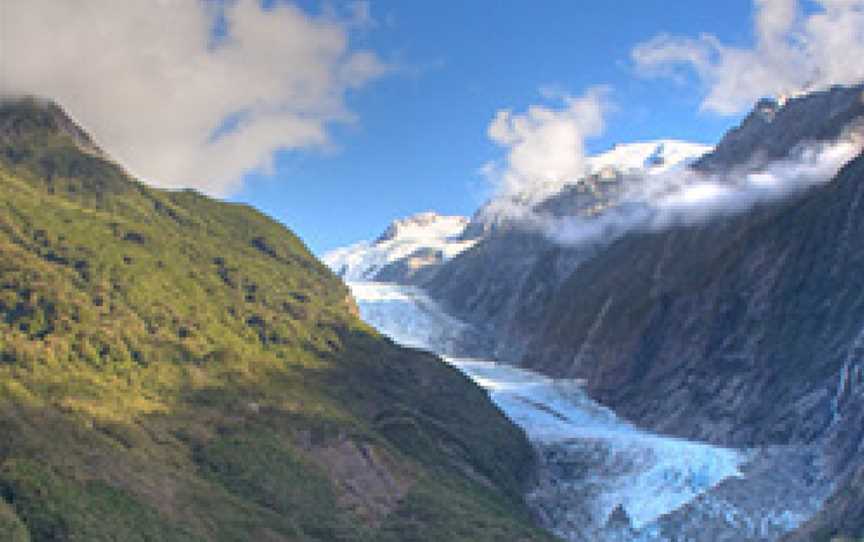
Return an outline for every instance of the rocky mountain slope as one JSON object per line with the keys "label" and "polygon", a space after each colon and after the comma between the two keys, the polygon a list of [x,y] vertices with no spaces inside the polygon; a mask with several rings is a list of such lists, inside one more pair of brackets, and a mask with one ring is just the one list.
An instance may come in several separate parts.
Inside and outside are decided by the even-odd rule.
{"label": "rocky mountain slope", "polygon": [[[564,243],[536,224],[534,217],[580,218],[583,226],[620,208],[621,186],[635,179],[616,174],[610,186],[593,176],[529,208],[532,221],[509,220],[504,227],[477,219],[465,230],[478,243],[438,268],[420,284],[457,316],[484,327],[497,339],[499,359],[519,359],[524,365],[553,376],[583,379],[592,395],[628,419],[659,432],[734,446],[807,444],[820,447],[838,486],[823,511],[791,538],[803,540],[826,540],[836,535],[863,536],[861,468],[864,463],[864,302],[861,270],[864,265],[864,218],[860,204],[864,195],[864,155],[854,156],[834,177],[776,197],[757,198],[733,212],[716,213],[709,219],[638,228],[591,243]],[[820,145],[860,131],[864,113],[864,87],[840,87],[794,98],[782,103],[765,99],[708,154],[692,164],[692,174],[713,180],[712,189],[736,188],[749,172],[761,172],[783,160],[782,177]]]}
{"label": "rocky mountain slope", "polygon": [[286,229],[251,208],[214,201],[195,193],[155,191],[129,178],[56,106],[27,99],[0,104],[0,540],[265,540],[269,541],[436,540],[548,540],[547,535],[532,527],[522,496],[534,457],[523,433],[508,422],[476,385],[432,355],[399,347],[360,321],[347,288]]}

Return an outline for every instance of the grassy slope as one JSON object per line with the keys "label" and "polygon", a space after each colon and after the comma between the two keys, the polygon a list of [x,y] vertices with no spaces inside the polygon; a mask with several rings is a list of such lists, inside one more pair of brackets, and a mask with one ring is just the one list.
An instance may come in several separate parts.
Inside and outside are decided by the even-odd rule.
{"label": "grassy slope", "polygon": [[157,192],[129,179],[117,166],[81,149],[58,128],[58,111],[30,102],[0,105],[0,540],[546,540],[546,536],[532,528],[519,495],[532,455],[523,435],[503,418],[480,390],[432,356],[394,346],[354,317],[347,289],[286,229],[248,207],[217,202],[191,192]]}

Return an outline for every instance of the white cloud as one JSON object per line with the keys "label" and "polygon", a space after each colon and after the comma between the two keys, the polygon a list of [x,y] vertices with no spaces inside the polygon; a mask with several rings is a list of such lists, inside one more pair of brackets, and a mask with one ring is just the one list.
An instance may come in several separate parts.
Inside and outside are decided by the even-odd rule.
{"label": "white cloud", "polygon": [[660,35],[636,46],[631,54],[637,68],[643,74],[665,76],[679,76],[691,68],[706,87],[707,93],[701,108],[724,114],[734,114],[748,109],[758,99],[767,96],[788,94],[803,90],[818,90],[837,84],[854,84],[864,80],[864,64],[856,60],[864,57],[864,0],[815,0],[817,11],[804,15],[796,0],[755,0],[755,45],[749,48],[726,46],[712,35],[704,34],[697,38],[691,38]]}
{"label": "white cloud", "polygon": [[[168,187],[192,187],[221,196],[238,189],[245,172],[269,167],[276,149],[304,149],[329,146],[328,128],[331,123],[355,121],[345,104],[346,91],[363,87],[388,69],[375,53],[351,48],[350,29],[373,26],[368,4],[362,1],[349,11],[354,15],[341,19],[329,12],[316,17],[282,1],[265,11],[257,0],[236,0],[222,4],[193,0],[80,0],[75,2],[47,0],[0,0],[1,15],[5,22],[0,33],[0,94],[38,94],[58,101],[92,133],[102,147],[136,175],[153,184]],[[224,9],[227,33],[214,43],[212,29],[219,9]]]}
{"label": "white cloud", "polygon": [[617,202],[598,216],[588,218],[576,216],[554,216],[525,209],[518,218],[524,224],[542,233],[555,242],[570,246],[582,246],[608,243],[632,231],[658,231],[675,227],[706,223],[717,218],[745,213],[760,203],[778,201],[802,192],[810,187],[831,181],[845,164],[860,154],[864,145],[864,139],[853,131],[834,142],[815,144],[803,149],[796,156],[769,164],[758,170],[734,170],[718,175],[704,174],[688,168],[681,168],[633,179]]}
{"label": "white cloud", "polygon": [[604,126],[605,88],[594,88],[581,97],[562,96],[563,107],[558,109],[537,105],[530,106],[525,113],[515,114],[509,110],[499,110],[488,128],[489,139],[508,150],[503,164],[486,164],[482,171],[497,183],[499,195],[539,198],[557,191],[564,183],[578,179],[586,173],[584,139],[601,134]]}

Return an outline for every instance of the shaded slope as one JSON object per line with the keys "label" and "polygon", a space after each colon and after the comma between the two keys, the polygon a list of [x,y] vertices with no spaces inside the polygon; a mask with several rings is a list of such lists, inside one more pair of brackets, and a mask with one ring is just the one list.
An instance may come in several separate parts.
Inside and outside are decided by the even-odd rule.
{"label": "shaded slope", "polygon": [[826,90],[814,92],[779,102],[772,99],[764,99],[757,103],[753,110],[739,125],[726,133],[714,150],[701,158],[693,165],[696,169],[706,171],[724,170],[731,167],[756,166],[787,157],[802,145],[815,141],[830,141],[836,139],[853,126],[861,127],[861,117],[864,112],[862,97],[864,85],[836,86]]}
{"label": "shaded slope", "polygon": [[529,525],[521,494],[533,458],[525,437],[498,412],[479,388],[431,355],[400,348],[359,321],[346,287],[308,252],[293,234],[249,207],[220,203],[191,192],[161,192],[134,182],[75,133],[74,124],[55,107],[27,100],[0,105],[0,364],[0,540],[448,540],[547,539]]}
{"label": "shaded slope", "polygon": [[813,540],[832,540],[832,542],[849,542],[853,540],[847,535],[857,536],[859,540],[864,540],[864,467],[862,467],[844,482],[829,501],[822,512],[795,533],[784,539],[788,542],[805,542]]}
{"label": "shaded slope", "polygon": [[628,236],[583,264],[562,287],[559,298],[546,307],[544,333],[538,335],[528,363],[557,373],[588,378],[592,392],[630,417],[666,431],[733,443],[762,443],[812,440],[827,428],[831,420],[831,395],[841,368],[864,323],[864,284],[858,271],[864,263],[864,252],[857,246],[864,226],[858,207],[864,188],[864,158],[859,158],[845,168],[835,181],[791,201],[697,228]]}

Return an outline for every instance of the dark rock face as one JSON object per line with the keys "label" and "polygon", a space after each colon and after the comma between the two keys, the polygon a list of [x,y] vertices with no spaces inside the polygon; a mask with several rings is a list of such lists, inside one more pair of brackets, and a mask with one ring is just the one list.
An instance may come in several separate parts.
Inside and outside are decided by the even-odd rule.
{"label": "dark rock face", "polygon": [[838,87],[793,98],[782,104],[770,99],[762,100],[738,127],[728,132],[713,151],[696,162],[693,168],[703,171],[718,171],[735,166],[750,165],[756,166],[786,157],[800,146],[812,141],[829,141],[835,139],[852,126],[859,123],[864,110],[864,84],[850,87]]}
{"label": "dark rock face", "polygon": [[475,321],[484,321],[501,331],[502,355],[552,375],[586,379],[593,394],[628,417],[660,431],[727,444],[807,442],[817,437],[828,425],[836,377],[864,320],[864,280],[857,271],[864,263],[864,251],[854,249],[864,230],[864,223],[857,211],[864,187],[864,158],[849,165],[836,181],[787,202],[697,228],[676,229],[661,233],[630,235],[593,254],[555,246],[529,235],[490,239],[447,265],[429,285],[433,293],[443,294],[451,307]]}
{"label": "dark rock face", "polygon": [[727,444],[745,445],[812,441],[828,427],[837,377],[864,322],[864,283],[858,271],[864,263],[864,253],[856,242],[864,232],[864,221],[856,208],[864,193],[864,158],[859,158],[843,171],[836,181],[791,201],[695,229],[678,229],[658,234],[630,235],[584,263],[560,287],[527,346],[524,363],[552,374],[586,379],[593,394],[626,416],[660,431]]}
{"label": "dark rock face", "polygon": [[441,250],[432,248],[421,248],[406,257],[385,266],[375,275],[376,280],[387,282],[394,282],[406,284],[417,284],[426,282],[438,269],[446,261]]}
{"label": "dark rock face", "polygon": [[517,362],[525,355],[529,344],[543,324],[545,311],[555,298],[561,285],[579,264],[589,258],[590,254],[553,245],[540,234],[514,231],[508,234],[490,237],[443,266],[425,286],[455,314],[495,334],[498,339],[495,354],[499,359]]}
{"label": "dark rock face", "polygon": [[841,537],[852,535],[861,536],[864,531],[864,466],[849,476],[834,494],[820,513],[800,529],[784,538],[784,542],[807,542],[815,540],[849,540]]}

